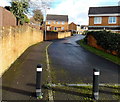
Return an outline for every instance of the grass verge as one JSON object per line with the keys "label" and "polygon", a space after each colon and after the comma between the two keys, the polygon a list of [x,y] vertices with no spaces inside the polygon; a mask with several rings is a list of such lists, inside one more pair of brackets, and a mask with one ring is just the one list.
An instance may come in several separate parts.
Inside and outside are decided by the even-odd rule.
{"label": "grass verge", "polygon": [[95,48],[88,45],[84,44],[84,40],[83,39],[78,41],[77,42],[77,43],[87,50],[93,53],[106,59],[113,62],[114,63],[118,64],[119,66],[120,64],[120,58],[117,56],[112,55],[101,50]]}
{"label": "grass verge", "polygon": [[[56,86],[52,86],[52,84],[50,84],[44,85],[44,88],[50,90],[52,90],[56,100],[60,99],[58,98],[61,97],[62,97],[63,100],[81,100],[82,102],[97,102],[95,101],[94,101],[93,96],[93,90],[92,86],[69,86],[63,85],[59,83],[55,85],[58,85]],[[108,101],[113,102],[115,100],[117,102],[118,99],[119,101],[120,97],[120,86],[112,85],[108,85],[104,86],[99,86],[99,100],[102,102],[106,102]],[[84,101],[85,100],[87,101]]]}

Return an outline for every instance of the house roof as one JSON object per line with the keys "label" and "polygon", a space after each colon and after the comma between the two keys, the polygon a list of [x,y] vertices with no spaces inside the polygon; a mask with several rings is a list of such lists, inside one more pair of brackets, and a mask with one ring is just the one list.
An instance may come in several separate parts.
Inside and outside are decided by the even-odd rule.
{"label": "house roof", "polygon": [[90,7],[89,9],[89,13],[87,14],[116,14],[120,13],[120,6],[107,6],[103,7]]}
{"label": "house roof", "polygon": [[64,21],[68,22],[68,15],[54,15],[48,14],[46,20],[51,20],[60,21]]}
{"label": "house roof", "polygon": [[73,24],[76,25],[74,22],[71,22],[69,25]]}

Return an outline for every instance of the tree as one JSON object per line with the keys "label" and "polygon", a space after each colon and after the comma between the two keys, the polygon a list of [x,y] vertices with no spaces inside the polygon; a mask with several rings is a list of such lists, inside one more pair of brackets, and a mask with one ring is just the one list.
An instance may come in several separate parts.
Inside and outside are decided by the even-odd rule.
{"label": "tree", "polygon": [[11,8],[10,6],[9,6],[5,6],[4,8],[8,10],[9,12]]}
{"label": "tree", "polygon": [[43,15],[41,11],[41,10],[36,9],[36,10],[33,11],[34,15],[33,16],[34,20],[40,23],[41,25],[43,21]]}
{"label": "tree", "polygon": [[24,16],[24,23],[29,23],[30,21],[30,20],[25,14]]}
{"label": "tree", "polygon": [[30,19],[26,16],[28,15],[23,14],[22,17],[21,21],[20,19],[20,24],[23,25],[25,23],[29,23],[30,21]]}
{"label": "tree", "polygon": [[23,20],[24,16],[23,18],[24,14],[26,14],[28,11],[29,5],[28,0],[12,0],[11,5],[11,10],[10,8],[11,11],[15,16],[17,20],[17,25],[19,25],[19,22]]}
{"label": "tree", "polygon": [[[30,8],[32,11],[37,10],[41,10],[42,13],[45,18],[46,12],[46,10],[51,7],[52,4],[54,0],[30,0],[29,5],[30,3]],[[30,15],[32,15],[31,13]]]}
{"label": "tree", "polygon": [[41,10],[44,9],[45,5],[46,7],[50,7],[52,3],[54,0],[30,0],[29,5],[30,3],[30,7],[32,10],[39,9]]}

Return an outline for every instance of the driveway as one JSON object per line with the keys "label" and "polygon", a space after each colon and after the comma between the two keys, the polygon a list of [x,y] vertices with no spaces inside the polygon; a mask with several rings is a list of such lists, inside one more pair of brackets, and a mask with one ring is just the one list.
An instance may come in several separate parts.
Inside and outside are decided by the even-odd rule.
{"label": "driveway", "polygon": [[101,69],[100,70],[100,83],[118,83],[118,78],[120,70],[120,66],[113,63],[109,61],[86,50],[77,44],[76,41],[84,38],[84,36],[82,35],[78,35],[59,40],[55,40],[52,45],[50,45],[48,52],[49,52],[49,56],[52,73],[53,83],[92,83],[92,78],[93,68]]}

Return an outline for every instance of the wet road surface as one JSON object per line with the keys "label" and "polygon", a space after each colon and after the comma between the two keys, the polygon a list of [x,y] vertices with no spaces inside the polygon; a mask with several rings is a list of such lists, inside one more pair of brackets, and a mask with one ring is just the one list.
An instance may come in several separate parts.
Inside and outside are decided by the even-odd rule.
{"label": "wet road surface", "polygon": [[52,75],[54,84],[55,83],[92,83],[92,78],[93,68],[97,68],[100,69],[101,73],[100,78],[100,83],[118,83],[118,78],[120,70],[120,66],[113,63],[105,59],[90,52],[86,50],[77,44],[76,43],[77,40],[84,38],[85,37],[81,35],[77,35],[75,36],[59,40],[57,40],[53,41],[53,43],[49,48],[48,53],[49,51],[49,56],[51,68],[53,72]]}

